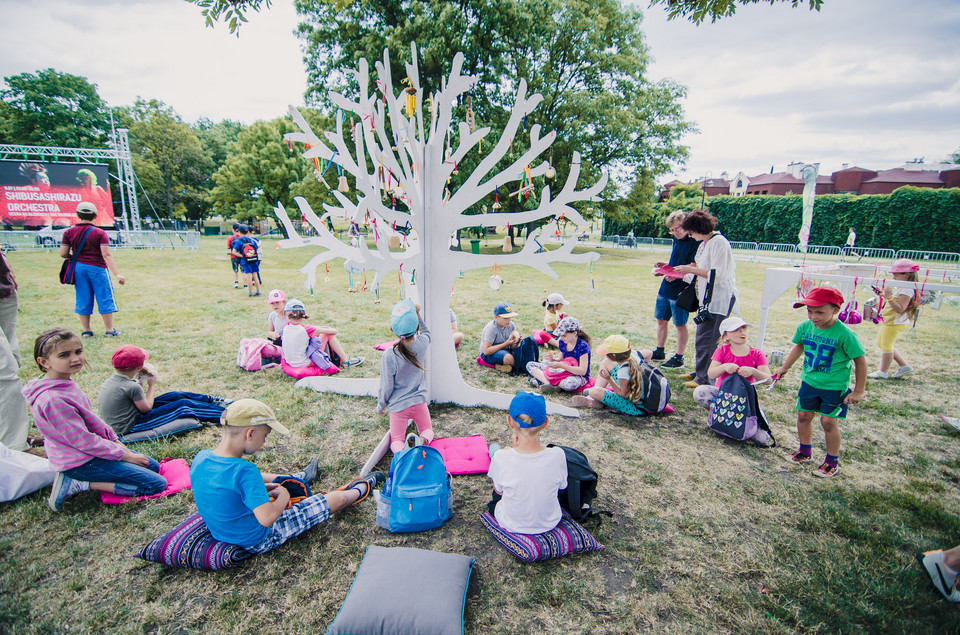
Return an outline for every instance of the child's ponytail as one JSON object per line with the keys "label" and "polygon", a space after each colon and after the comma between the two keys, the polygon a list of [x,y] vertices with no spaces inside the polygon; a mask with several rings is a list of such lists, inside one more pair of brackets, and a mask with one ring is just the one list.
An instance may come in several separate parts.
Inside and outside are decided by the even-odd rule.
{"label": "child's ponytail", "polygon": [[629,356],[628,363],[630,378],[627,388],[627,393],[626,398],[633,403],[638,403],[642,397],[642,380],[640,368],[635,356],[628,352]]}
{"label": "child's ponytail", "polygon": [[410,349],[407,343],[408,339],[412,341],[413,337],[412,335],[406,338],[401,337],[393,347],[394,351],[408,362],[420,370],[425,370],[424,366],[421,363],[414,352]]}
{"label": "child's ponytail", "polygon": [[588,346],[592,349],[592,341],[591,336],[581,329],[577,331],[578,338],[586,342]]}

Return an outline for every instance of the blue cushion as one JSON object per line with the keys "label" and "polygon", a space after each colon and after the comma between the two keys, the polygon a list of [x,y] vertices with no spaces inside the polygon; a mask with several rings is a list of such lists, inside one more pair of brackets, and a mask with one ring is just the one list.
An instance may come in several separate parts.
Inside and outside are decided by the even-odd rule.
{"label": "blue cushion", "polygon": [[491,514],[485,513],[480,514],[481,523],[506,550],[519,559],[525,562],[543,561],[575,553],[595,551],[603,548],[590,533],[570,517],[564,509],[562,519],[553,530],[539,534],[522,534],[512,533],[502,528]]}

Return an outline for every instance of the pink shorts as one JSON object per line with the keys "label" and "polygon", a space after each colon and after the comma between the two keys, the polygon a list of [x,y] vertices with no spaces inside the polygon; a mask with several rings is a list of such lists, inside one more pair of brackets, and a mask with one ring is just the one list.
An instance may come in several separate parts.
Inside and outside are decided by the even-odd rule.
{"label": "pink shorts", "polygon": [[402,448],[409,420],[413,419],[420,435],[427,444],[433,440],[432,422],[427,404],[421,403],[389,414],[391,441],[391,450],[395,453]]}

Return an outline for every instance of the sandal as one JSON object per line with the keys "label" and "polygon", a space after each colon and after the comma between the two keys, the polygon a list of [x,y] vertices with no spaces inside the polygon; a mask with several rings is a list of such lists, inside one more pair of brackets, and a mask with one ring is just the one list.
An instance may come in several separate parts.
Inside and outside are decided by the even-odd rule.
{"label": "sandal", "polygon": [[95,335],[93,331],[82,331],[81,336],[81,337],[86,338],[94,337],[94,335]]}
{"label": "sandal", "polygon": [[351,489],[356,489],[359,493],[361,489],[355,486],[363,484],[367,486],[365,491],[351,505],[357,505],[368,497],[376,485],[382,484],[385,480],[384,475],[380,472],[374,472],[363,478],[358,478],[343,486],[336,489],[339,491],[345,491]]}
{"label": "sandal", "polygon": [[123,332],[116,329],[112,329],[105,332],[105,336],[110,337],[117,337],[121,335],[122,333]]}

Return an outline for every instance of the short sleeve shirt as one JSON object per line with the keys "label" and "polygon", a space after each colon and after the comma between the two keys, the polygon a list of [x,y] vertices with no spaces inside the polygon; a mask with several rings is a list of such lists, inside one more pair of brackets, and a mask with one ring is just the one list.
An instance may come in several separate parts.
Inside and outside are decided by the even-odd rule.
{"label": "short sleeve shirt", "polygon": [[138,382],[122,374],[116,373],[103,382],[98,393],[98,408],[100,416],[118,435],[122,436],[128,433],[135,423],[140,413],[133,402],[146,400],[145,393]]}
{"label": "short sleeve shirt", "polygon": [[576,359],[578,363],[580,359],[583,355],[587,355],[587,373],[583,376],[588,379],[590,376],[591,352],[590,347],[585,340],[578,338],[575,346],[572,351],[568,351],[565,343],[562,339],[558,339],[558,345],[562,358],[570,357]]}
{"label": "short sleeve shirt", "polygon": [[[752,348],[746,356],[738,356],[734,354],[729,345],[722,345],[713,353],[712,360],[723,364],[730,363],[753,368],[758,368],[761,366],[768,365],[768,361],[765,355],[760,349]],[[724,373],[716,380],[716,386],[719,387],[723,380],[731,375],[728,373]],[[755,377],[749,377],[748,382],[754,383]]]}
{"label": "short sleeve shirt", "polygon": [[214,538],[220,541],[241,546],[254,546],[262,542],[267,535],[268,529],[259,523],[253,511],[257,507],[270,501],[262,475],[254,464],[246,460],[230,457],[215,456],[211,450],[202,450],[193,460],[190,471],[190,480],[197,509]]}
{"label": "short sleeve shirt", "polygon": [[[624,380],[629,382],[630,378],[629,364],[629,360],[623,363],[618,367],[617,376],[617,381]],[[642,364],[643,360],[639,353],[634,349],[631,353],[631,357],[636,361],[638,365]]]}
{"label": "short sleeve shirt", "polygon": [[480,347],[480,354],[484,354],[483,347],[485,341],[492,345],[496,345],[501,344],[507,341],[512,333],[516,331],[516,326],[512,321],[506,328],[500,328],[495,319],[486,325],[482,333]]}
{"label": "short sleeve shirt", "polygon": [[804,348],[804,356],[802,380],[812,387],[828,390],[844,390],[849,386],[852,360],[865,354],[865,351],[854,333],[844,324],[837,319],[830,328],[820,329],[808,320],[799,325],[792,340],[794,344],[802,344]]}
{"label": "short sleeve shirt", "polygon": [[273,331],[279,334],[282,333],[284,326],[286,323],[286,318],[280,315],[273,311],[272,310],[268,316],[268,320],[271,326]]}
{"label": "short sleeve shirt", "polygon": [[502,492],[502,499],[497,503],[494,516],[501,527],[513,533],[536,534],[552,530],[559,523],[562,514],[559,503],[557,492],[567,486],[567,472],[566,455],[560,447],[551,447],[532,454],[522,454],[511,448],[501,449],[493,455],[488,473],[497,491]]}
{"label": "short sleeve shirt", "polygon": [[76,249],[88,229],[92,227],[77,257],[77,262],[99,267],[106,268],[107,266],[102,254],[101,245],[109,245],[109,240],[106,232],[99,228],[88,224],[79,224],[65,230],[60,244],[71,245],[71,253],[76,253]]}

